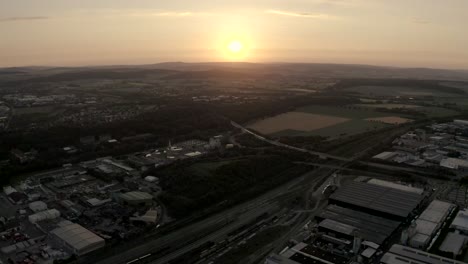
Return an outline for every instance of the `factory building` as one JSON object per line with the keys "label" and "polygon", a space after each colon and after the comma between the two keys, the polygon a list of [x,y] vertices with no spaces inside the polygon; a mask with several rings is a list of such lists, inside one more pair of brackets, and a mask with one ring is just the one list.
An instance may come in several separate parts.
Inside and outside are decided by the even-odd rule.
{"label": "factory building", "polygon": [[114,194],[114,198],[116,201],[125,205],[142,206],[147,206],[152,205],[153,201],[153,197],[152,195],[145,192],[134,191],[132,192],[122,193],[118,193]]}
{"label": "factory building", "polygon": [[350,260],[344,256],[340,256],[333,254],[329,251],[310,245],[303,243],[299,243],[282,254],[280,255],[275,254],[267,258],[265,264],[306,264],[310,263],[325,264],[347,264]]}
{"label": "factory building", "polygon": [[29,204],[29,208],[35,213],[47,210],[47,204],[41,201],[36,201]]}
{"label": "factory building", "polygon": [[455,207],[454,205],[449,203],[436,200],[434,200],[412,225],[408,234],[408,244],[412,247],[421,249],[425,249],[427,247],[434,236],[441,227],[445,220],[451,212]]}
{"label": "factory building", "polygon": [[399,184],[391,182],[378,179],[372,179],[367,182],[370,184],[372,184],[387,187],[404,191],[409,192],[415,193],[421,195],[423,194],[424,190],[422,189],[409,186],[401,184]]}
{"label": "factory building", "polygon": [[460,210],[455,218],[452,223],[450,227],[451,228],[452,228],[463,234],[468,235],[468,209],[463,209],[465,210]]}
{"label": "factory building", "polygon": [[59,227],[51,231],[50,234],[60,243],[73,253],[79,256],[90,252],[99,249],[105,245],[105,240],[100,237],[87,229],[78,224],[72,223],[68,221],[64,221],[59,223]]}
{"label": "factory building", "polygon": [[334,204],[342,207],[352,209],[388,219],[399,221],[404,221],[420,206],[423,196],[419,194],[379,185],[360,182],[352,182],[341,188],[329,197],[329,204]]}
{"label": "factory building", "polygon": [[60,213],[58,210],[54,209],[49,209],[51,210],[42,211],[31,215],[30,214],[28,218],[30,222],[34,224],[40,221],[52,219],[56,219],[56,218],[60,217]]}
{"label": "factory building", "polygon": [[454,259],[461,255],[462,255],[468,241],[468,237],[457,233],[449,232],[451,233],[448,233],[443,242],[438,249],[442,252],[450,254]]}
{"label": "factory building", "polygon": [[329,205],[323,212],[316,217],[318,221],[321,221],[319,225],[319,231],[323,231],[327,233],[333,233],[333,236],[338,236],[349,241],[353,241],[355,234],[364,240],[372,242],[380,245],[384,244],[387,239],[388,238],[393,235],[400,224],[400,222],[372,215],[351,209],[345,208],[335,205]]}
{"label": "factory building", "polygon": [[400,245],[393,245],[389,251],[385,253],[380,262],[382,264],[406,264],[410,263],[419,264],[439,264],[443,263],[450,264],[461,264],[465,262],[463,262],[454,260],[442,257],[422,251]]}

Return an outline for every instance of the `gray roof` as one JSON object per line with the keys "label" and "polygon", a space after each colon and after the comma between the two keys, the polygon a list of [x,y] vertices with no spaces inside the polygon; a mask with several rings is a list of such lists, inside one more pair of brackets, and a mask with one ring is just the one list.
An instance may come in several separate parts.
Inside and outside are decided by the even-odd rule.
{"label": "gray roof", "polygon": [[468,238],[466,236],[454,233],[448,233],[445,239],[442,244],[439,248],[440,251],[453,253],[453,254],[457,256],[461,254]]}
{"label": "gray roof", "polygon": [[330,200],[332,200],[376,211],[381,212],[400,217],[407,217],[417,206],[421,201],[423,197],[421,195],[392,188],[359,182],[351,182],[344,186],[330,196]]}
{"label": "gray roof", "polygon": [[145,192],[133,191],[134,192],[129,192],[122,194],[120,194],[120,197],[125,200],[150,200],[154,197],[152,195]]}
{"label": "gray roof", "polygon": [[352,236],[356,230],[356,228],[352,226],[345,224],[329,219],[326,219],[321,222],[320,221],[319,227],[325,228],[339,233]]}
{"label": "gray roof", "polygon": [[104,244],[104,239],[78,224],[70,224],[62,227],[57,228],[51,231],[51,233],[58,237],[76,250],[80,251],[96,244]]}
{"label": "gray roof", "polygon": [[464,262],[449,259],[432,254],[419,250],[400,245],[393,245],[389,251],[385,254],[381,260],[381,263],[388,264],[412,263],[417,264],[438,264],[442,263],[449,264],[461,264]]}
{"label": "gray roof", "polygon": [[380,217],[374,216],[369,214],[335,205],[329,205],[318,217],[324,219],[329,219],[345,224],[350,225],[354,227],[358,230],[358,234],[364,239],[378,244],[382,244],[395,230],[399,226],[399,222]]}

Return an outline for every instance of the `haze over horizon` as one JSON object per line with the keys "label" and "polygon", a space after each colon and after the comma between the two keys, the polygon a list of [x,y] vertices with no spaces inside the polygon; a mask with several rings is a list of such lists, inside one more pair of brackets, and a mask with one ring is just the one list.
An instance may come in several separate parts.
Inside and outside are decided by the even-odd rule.
{"label": "haze over horizon", "polygon": [[441,0],[387,1],[353,0],[301,0],[281,1],[277,0],[237,1],[223,4],[213,0],[198,1],[192,0],[157,1],[143,0],[106,0],[96,1],[24,0],[12,1],[0,0],[0,34],[5,37],[0,40],[0,67],[35,65],[46,66],[73,66],[148,64],[169,61],[197,62],[218,61],[334,63],[380,65],[384,66],[468,69],[468,36],[464,27],[468,1],[454,0],[448,4]]}

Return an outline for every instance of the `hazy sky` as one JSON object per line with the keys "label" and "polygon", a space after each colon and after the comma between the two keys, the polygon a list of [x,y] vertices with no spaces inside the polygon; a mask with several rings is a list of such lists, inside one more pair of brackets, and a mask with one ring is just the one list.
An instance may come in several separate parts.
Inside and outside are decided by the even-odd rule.
{"label": "hazy sky", "polygon": [[[0,66],[49,65],[141,64],[168,61],[224,61],[233,59],[256,62],[325,62],[451,68],[468,68],[468,0],[239,0],[235,1],[213,0],[0,0]],[[226,55],[226,44],[233,39],[241,41],[245,47],[245,54],[240,58],[234,58]]]}

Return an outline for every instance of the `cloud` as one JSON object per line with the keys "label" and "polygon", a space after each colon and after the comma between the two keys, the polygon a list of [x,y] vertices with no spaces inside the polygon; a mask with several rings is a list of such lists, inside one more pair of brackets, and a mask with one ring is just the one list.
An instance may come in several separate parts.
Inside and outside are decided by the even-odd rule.
{"label": "cloud", "polygon": [[22,21],[39,20],[43,20],[50,19],[50,17],[44,16],[25,16],[23,17],[12,17],[0,18],[0,22],[5,22]]}
{"label": "cloud", "polygon": [[299,12],[295,12],[280,10],[267,10],[266,13],[271,14],[284,16],[297,17],[309,18],[318,19],[336,19],[337,17],[326,14],[320,13]]}
{"label": "cloud", "polygon": [[190,12],[160,12],[156,13],[153,13],[153,15],[158,16],[168,16],[181,17],[192,16],[197,15],[197,14]]}
{"label": "cloud", "polygon": [[178,12],[172,11],[135,11],[135,12],[127,14],[127,15],[141,17],[152,17],[150,16],[157,17],[196,17],[209,16],[213,16],[216,14],[204,12],[176,11]]}

